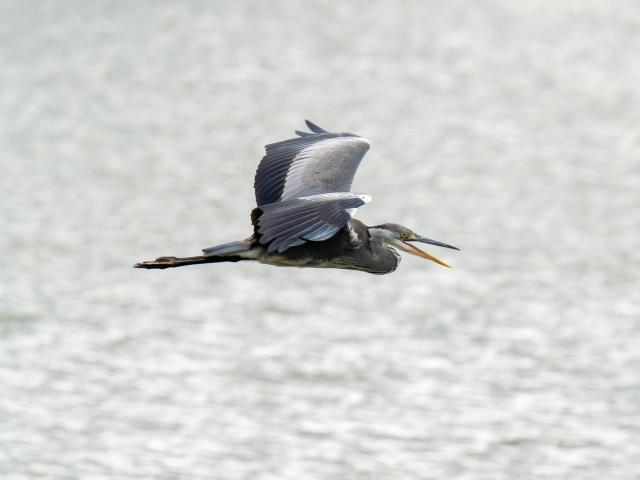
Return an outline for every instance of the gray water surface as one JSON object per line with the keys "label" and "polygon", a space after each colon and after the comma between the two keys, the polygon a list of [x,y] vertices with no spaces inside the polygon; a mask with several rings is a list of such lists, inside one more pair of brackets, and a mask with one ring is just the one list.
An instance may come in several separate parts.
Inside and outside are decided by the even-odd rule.
{"label": "gray water surface", "polygon": [[[640,263],[640,9],[637,2],[504,1],[200,2],[6,1],[0,1],[0,383],[0,478],[7,480],[30,479],[552,479],[640,479],[640,304],[638,274]],[[375,200],[358,211],[358,218],[369,224],[397,221],[426,236],[462,247],[462,251],[428,250],[456,266],[452,271],[410,256],[393,275],[375,276],[349,271],[288,269],[249,264],[212,265],[159,272],[132,270],[132,263],[162,255],[194,255],[202,248],[249,235],[253,175],[265,143],[288,138],[306,117],[331,130],[357,132],[373,143],[354,182],[354,191],[371,194]]]}

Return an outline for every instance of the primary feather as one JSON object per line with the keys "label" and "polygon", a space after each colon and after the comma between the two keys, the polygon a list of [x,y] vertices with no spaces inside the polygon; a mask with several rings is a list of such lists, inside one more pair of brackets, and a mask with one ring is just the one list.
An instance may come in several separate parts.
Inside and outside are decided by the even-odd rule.
{"label": "primary feather", "polygon": [[265,147],[266,153],[258,167],[254,182],[257,207],[283,200],[317,194],[337,192],[349,192],[356,170],[370,146],[367,140],[351,133],[329,133],[307,120],[308,127],[315,133],[297,132],[301,137],[270,144]]}

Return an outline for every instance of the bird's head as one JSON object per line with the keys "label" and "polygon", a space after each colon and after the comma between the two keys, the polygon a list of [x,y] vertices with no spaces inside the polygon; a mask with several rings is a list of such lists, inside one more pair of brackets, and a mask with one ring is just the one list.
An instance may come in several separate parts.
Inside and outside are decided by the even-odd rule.
{"label": "bird's head", "polygon": [[438,246],[458,250],[458,248],[438,241],[433,240],[417,234],[411,230],[401,225],[390,223],[380,225],[369,228],[370,234],[381,239],[389,245],[399,250],[430,260],[446,267],[451,268],[451,266],[415,246],[408,242],[419,242]]}

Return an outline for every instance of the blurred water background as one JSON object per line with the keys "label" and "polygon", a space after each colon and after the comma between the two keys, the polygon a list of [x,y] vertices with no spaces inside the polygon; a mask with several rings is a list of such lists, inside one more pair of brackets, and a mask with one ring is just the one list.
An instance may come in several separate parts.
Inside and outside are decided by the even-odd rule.
{"label": "blurred water background", "polygon": [[[0,6],[0,478],[5,479],[625,479],[640,479],[640,252],[640,4],[633,1],[513,1],[201,2],[1,1]],[[253,175],[265,144],[290,137],[307,117],[329,130],[358,132],[373,143],[353,187],[375,198],[357,216],[368,224],[396,221],[424,235],[462,247],[462,253],[429,250],[457,267],[451,271],[411,256],[394,274],[382,277],[347,271],[286,269],[250,264],[215,265],[160,272],[132,270],[132,263],[162,255],[185,255],[250,234]]]}

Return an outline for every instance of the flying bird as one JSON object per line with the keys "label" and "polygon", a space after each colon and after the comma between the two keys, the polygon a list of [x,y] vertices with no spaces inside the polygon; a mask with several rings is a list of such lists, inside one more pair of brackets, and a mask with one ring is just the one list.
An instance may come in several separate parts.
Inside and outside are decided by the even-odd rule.
{"label": "flying bird", "polygon": [[374,274],[392,273],[399,266],[401,250],[447,267],[451,266],[410,243],[417,242],[458,250],[453,246],[424,237],[403,226],[393,223],[368,226],[354,218],[355,210],[371,200],[368,195],[351,193],[351,187],[357,168],[371,145],[366,139],[351,133],[331,133],[306,120],[310,132],[295,131],[298,137],[268,145],[255,175],[254,187],[257,206],[250,214],[254,232],[249,238],[204,249],[202,255],[181,258],[168,256],[135,264],[135,268],[160,269],[207,263],[251,261],[277,266],[337,268],[363,271]]}

